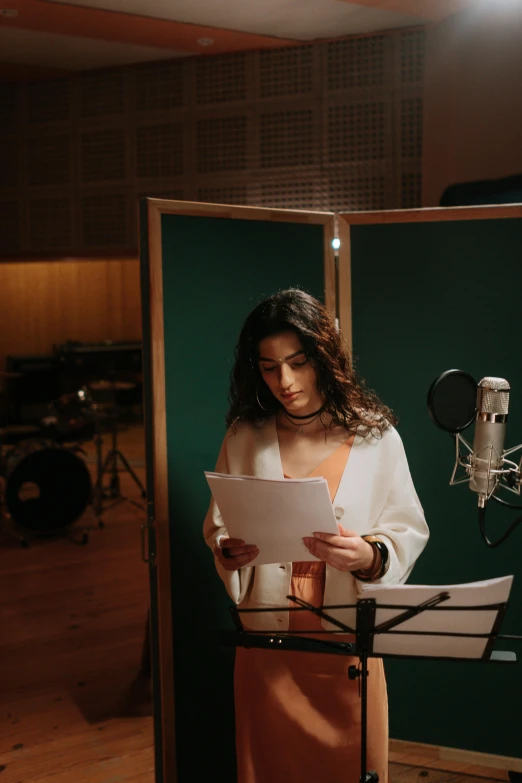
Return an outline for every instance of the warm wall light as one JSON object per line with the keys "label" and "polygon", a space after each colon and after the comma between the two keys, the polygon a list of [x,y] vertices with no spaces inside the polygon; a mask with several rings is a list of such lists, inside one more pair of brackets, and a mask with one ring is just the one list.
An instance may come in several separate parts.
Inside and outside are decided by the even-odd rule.
{"label": "warm wall light", "polygon": [[197,39],[197,43],[201,46],[205,47],[207,46],[211,46],[214,42],[214,40],[210,38],[206,38],[202,37],[202,38]]}

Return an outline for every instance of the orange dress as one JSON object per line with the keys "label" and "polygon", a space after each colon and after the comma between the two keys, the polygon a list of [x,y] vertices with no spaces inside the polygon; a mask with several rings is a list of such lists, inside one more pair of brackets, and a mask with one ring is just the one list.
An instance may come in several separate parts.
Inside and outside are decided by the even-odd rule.
{"label": "orange dress", "polygon": [[[237,648],[234,674],[238,783],[360,783],[360,701],[358,680],[348,680],[348,667],[359,662],[359,658],[301,652]],[[378,771],[380,783],[388,783],[388,710],[386,686],[382,658],[369,659],[368,698],[368,769]],[[316,606],[322,605],[325,580],[325,564],[321,561],[293,563],[291,593]],[[313,471],[309,476],[322,476],[327,480],[332,503],[346,465],[351,445],[349,440]],[[289,629],[305,631],[310,634],[322,629],[320,618],[308,612],[291,612]]]}

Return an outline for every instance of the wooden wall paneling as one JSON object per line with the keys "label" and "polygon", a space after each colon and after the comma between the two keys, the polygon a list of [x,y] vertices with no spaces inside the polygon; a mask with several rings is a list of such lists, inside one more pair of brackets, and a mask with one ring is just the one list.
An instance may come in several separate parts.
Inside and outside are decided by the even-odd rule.
{"label": "wooden wall paneling", "polygon": [[0,331],[0,366],[4,366],[5,356],[11,354],[49,354],[53,345],[68,340],[91,341],[140,339],[141,333],[139,266],[138,258],[114,260],[89,260],[17,262],[0,264],[0,320],[4,326]]}

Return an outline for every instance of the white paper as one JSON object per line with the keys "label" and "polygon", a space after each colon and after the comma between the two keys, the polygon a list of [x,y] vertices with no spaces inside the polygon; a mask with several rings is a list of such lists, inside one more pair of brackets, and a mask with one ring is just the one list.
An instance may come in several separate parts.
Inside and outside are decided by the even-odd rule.
{"label": "white paper", "polygon": [[[393,631],[414,631],[487,634],[491,632],[497,616],[497,611],[478,610],[444,611],[449,606],[478,607],[504,603],[508,600],[514,576],[508,576],[495,579],[463,584],[431,586],[421,585],[364,585],[360,598],[375,598],[377,602],[376,626],[400,614],[405,609],[379,609],[379,604],[407,606],[420,604],[442,592],[449,592],[450,598],[440,604],[436,611],[428,610],[395,627]],[[403,635],[391,633],[374,636],[374,652],[381,654],[467,658],[482,658],[488,639],[459,637]]]}
{"label": "white paper", "polygon": [[301,479],[270,479],[204,472],[230,538],[240,538],[248,544],[255,544],[259,549],[259,555],[249,566],[285,562],[318,560],[308,550],[302,540],[316,532],[338,534],[338,528],[329,493],[327,481],[320,477]]}

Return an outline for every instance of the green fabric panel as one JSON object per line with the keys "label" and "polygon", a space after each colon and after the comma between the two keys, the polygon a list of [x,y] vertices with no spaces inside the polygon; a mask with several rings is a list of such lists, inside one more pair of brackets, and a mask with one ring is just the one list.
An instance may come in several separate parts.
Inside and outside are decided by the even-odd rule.
{"label": "green fabric panel", "polygon": [[224,419],[227,408],[227,395],[234,348],[245,317],[259,300],[283,288],[298,286],[323,299],[323,225],[314,225],[173,215],[163,215],[162,234],[169,489],[172,547],[172,572],[177,738],[180,783],[207,779],[235,780],[232,673],[234,653],[215,644],[211,629],[233,628],[228,613],[229,601],[224,588],[216,574],[211,554],[203,542],[202,525],[211,495],[202,471],[213,469],[225,430]]}
{"label": "green fabric panel", "polygon": [[[447,369],[457,368],[470,372],[477,381],[488,375],[505,377],[512,387],[506,449],[522,441],[522,364],[519,348],[520,323],[522,219],[500,219],[492,220],[357,226],[351,228],[354,351],[359,372],[396,413],[414,481],[431,530],[431,538],[410,579],[410,583],[449,584],[515,574],[514,588],[503,632],[522,633],[522,526],[499,549],[488,550],[479,533],[476,495],[465,485],[450,488],[449,481],[454,461],[454,443],[451,436],[437,429],[428,416],[426,398],[431,382]],[[390,696],[390,737],[511,756],[522,756],[522,667],[474,663],[393,660],[386,663]],[[504,509],[490,502],[487,513],[487,531],[494,540],[522,512]],[[497,649],[513,649],[522,657],[520,643],[498,643]],[[473,441],[473,426],[463,433],[468,441]],[[516,504],[520,499],[507,493],[502,495]]]}

